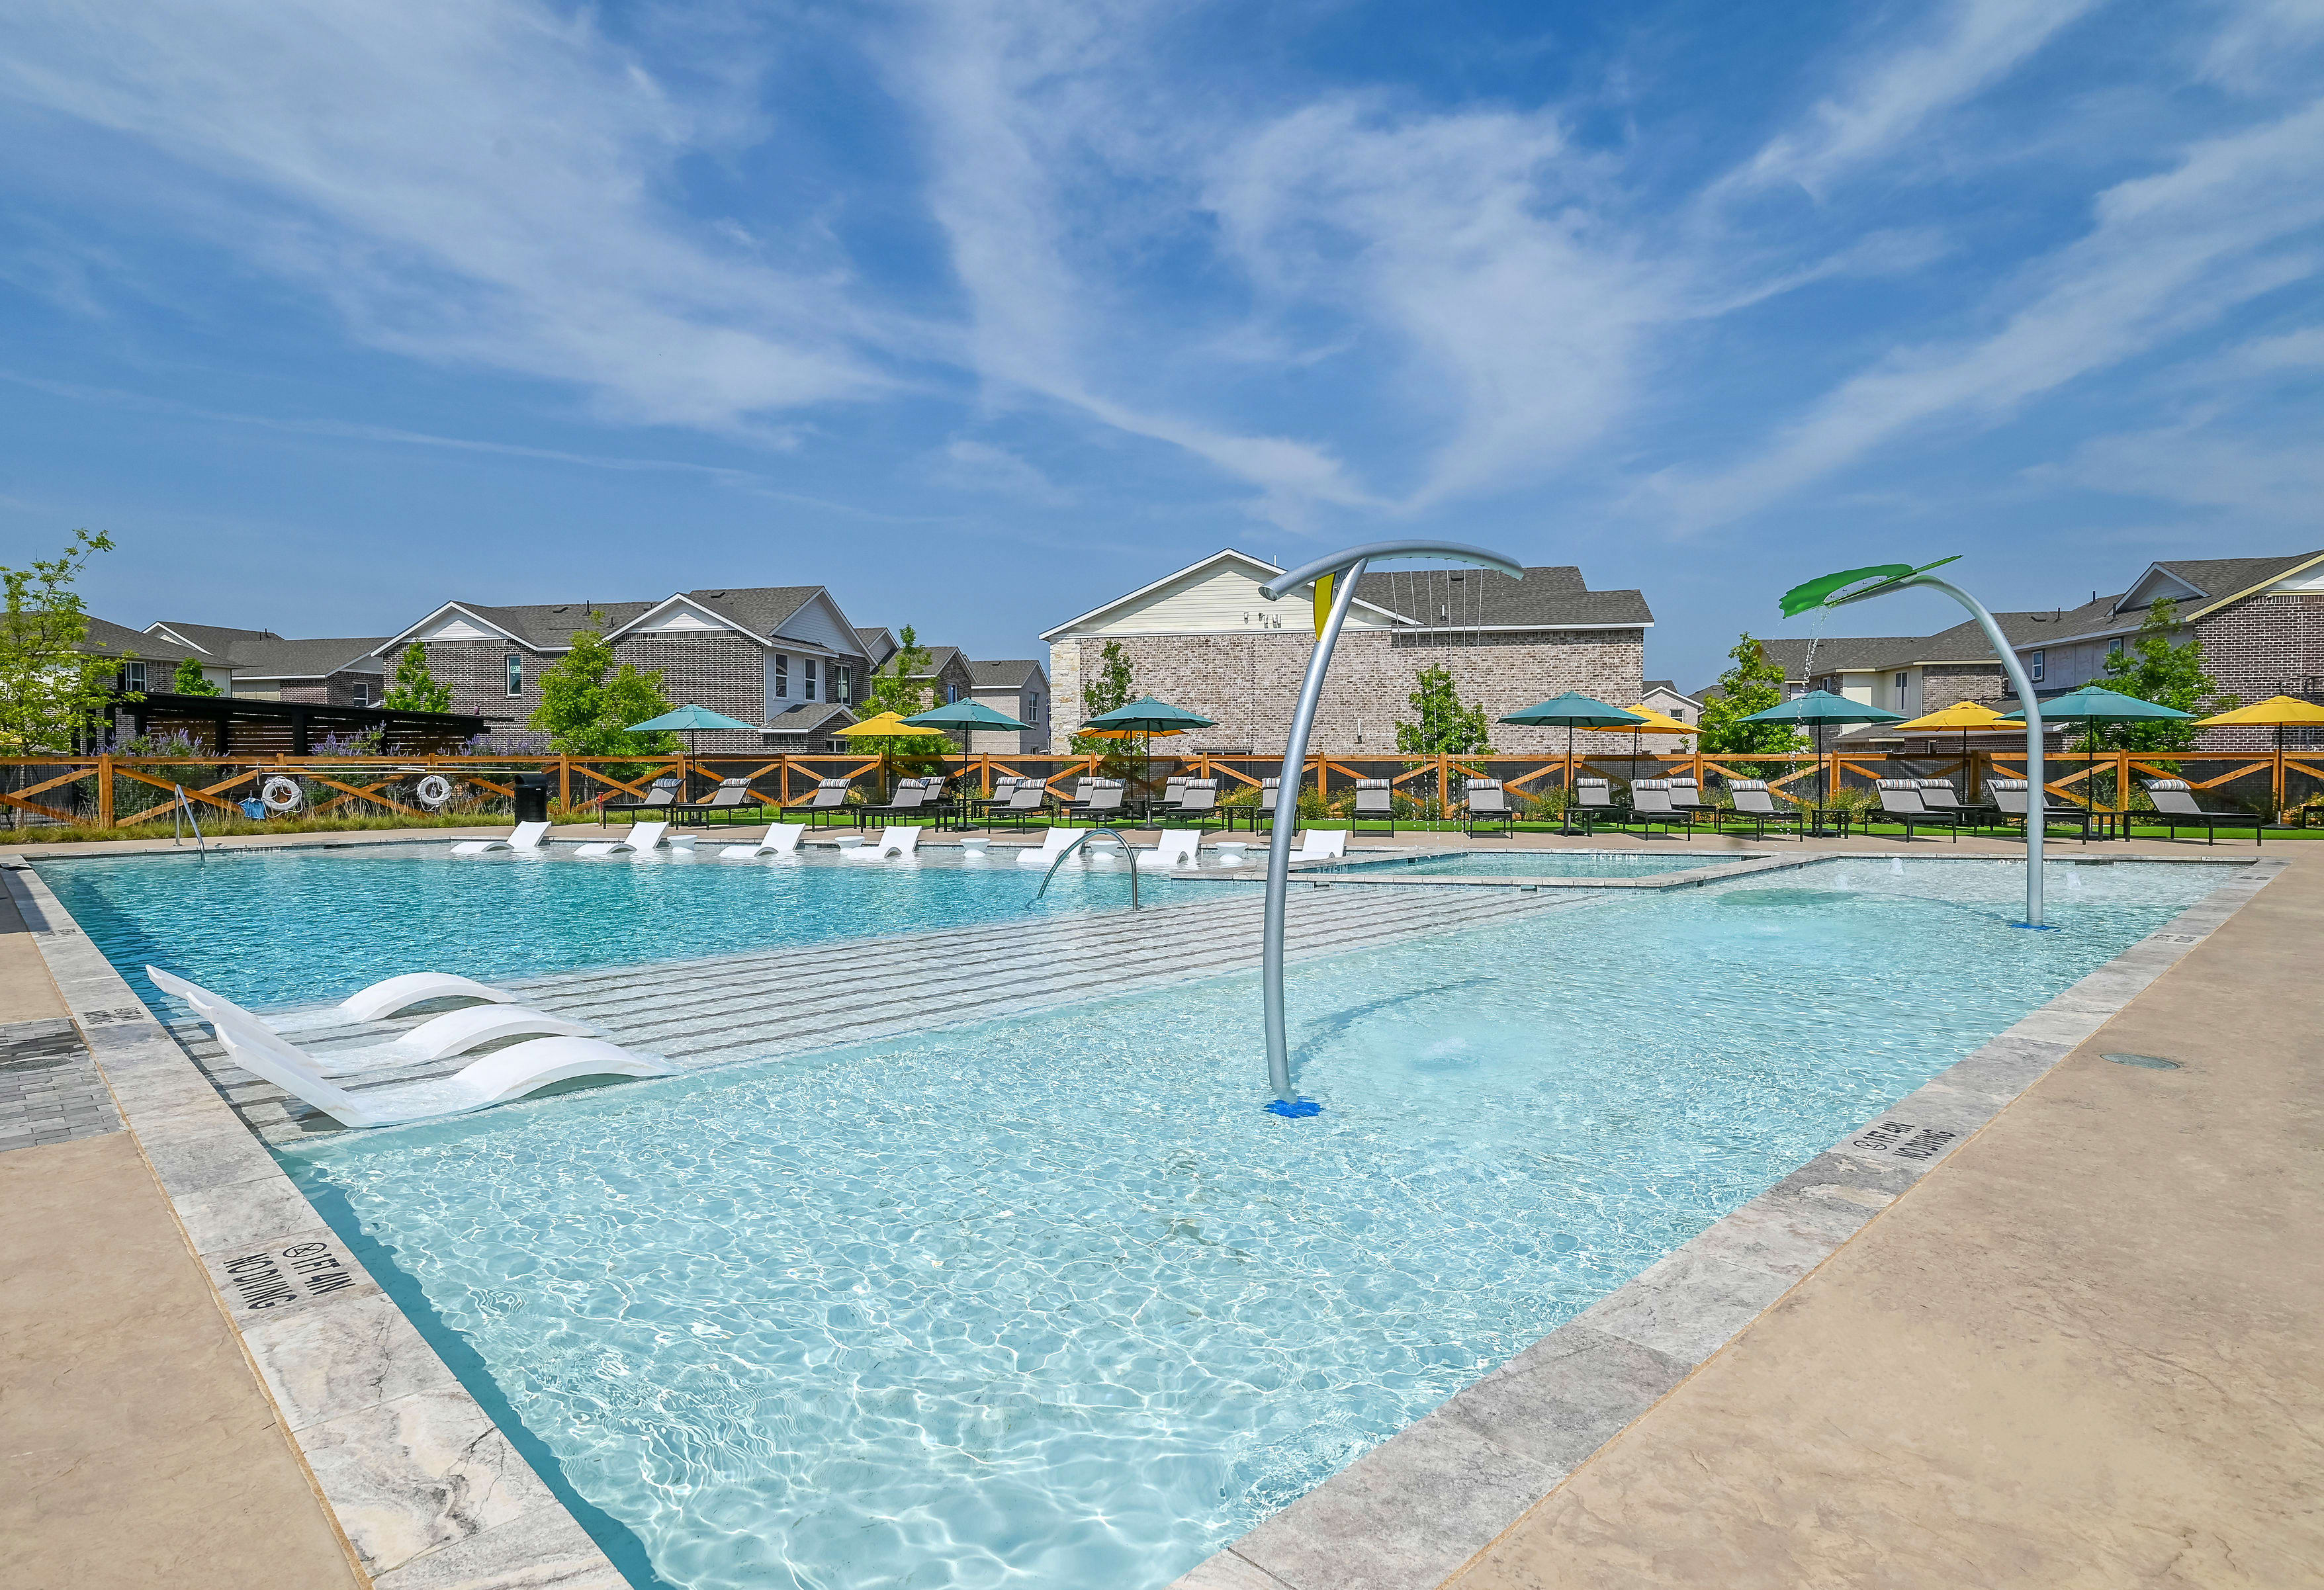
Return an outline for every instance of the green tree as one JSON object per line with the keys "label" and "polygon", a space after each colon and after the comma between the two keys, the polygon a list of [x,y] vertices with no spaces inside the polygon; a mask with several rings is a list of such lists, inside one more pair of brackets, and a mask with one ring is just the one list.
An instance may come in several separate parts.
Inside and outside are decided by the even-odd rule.
{"label": "green tree", "polygon": [[669,712],[673,705],[662,694],[661,670],[641,671],[627,662],[618,664],[602,633],[603,614],[592,610],[589,627],[575,631],[567,654],[541,672],[541,703],[530,718],[530,726],[549,735],[554,749],[569,755],[604,757],[662,755],[678,749],[677,737],[669,731],[632,732],[626,725]]}
{"label": "green tree", "polygon": [[1729,654],[1732,666],[1720,676],[1702,713],[1700,746],[1704,753],[1727,756],[1778,755],[1793,752],[1801,746],[1795,726],[1785,722],[1748,723],[1740,720],[1782,703],[1784,677],[1781,666],[1769,657],[1759,640],[1745,631]]}
{"label": "green tree", "polygon": [[1397,721],[1397,751],[1425,755],[1490,755],[1489,714],[1480,703],[1462,704],[1450,670],[1433,665],[1420,670],[1408,702],[1417,715],[1418,722]]}
{"label": "green tree", "polygon": [[175,670],[171,689],[176,694],[195,696],[216,696],[222,694],[218,688],[208,681],[198,659],[189,657],[180,659]]}
{"label": "green tree", "polygon": [[[1102,648],[1096,670],[1083,689],[1083,722],[1128,705],[1138,698],[1133,666],[1125,648],[1117,640],[1108,640]],[[1099,772],[1105,777],[1125,777],[1143,767],[1142,758],[1133,752],[1136,742],[1130,739],[1074,733],[1068,742],[1074,754],[1100,756]]]}
{"label": "green tree", "polygon": [[134,694],[117,695],[114,687],[121,659],[88,649],[88,619],[74,583],[92,555],[114,548],[109,537],[77,528],[64,552],[55,560],[34,560],[23,570],[0,565],[0,582],[5,582],[5,613],[0,613],[0,754],[17,755],[70,750],[75,739],[103,729],[114,699],[138,699]]}
{"label": "green tree", "polygon": [[398,658],[394,685],[383,699],[382,705],[388,710],[447,713],[451,709],[454,695],[450,687],[437,681],[429,671],[423,642],[414,641],[406,646]]}
{"label": "green tree", "polygon": [[[2221,694],[2204,668],[2200,639],[2193,637],[2174,646],[2170,634],[2177,625],[2175,602],[2162,598],[2152,604],[2141,627],[2121,652],[2108,656],[2103,665],[2107,687],[2126,695],[2204,717],[2242,705],[2238,697]],[[2129,750],[2153,753],[2182,753],[2193,750],[2199,731],[2186,721],[2147,721],[2102,726],[2099,741]]]}
{"label": "green tree", "polygon": [[[933,688],[919,676],[927,674],[933,662],[933,653],[918,642],[915,627],[908,624],[899,632],[898,651],[872,679],[862,713],[866,718],[890,712],[903,719],[933,706]],[[853,739],[850,743],[853,750],[885,756],[896,766],[900,777],[938,771],[937,758],[954,749],[949,740],[941,736],[901,735]]]}

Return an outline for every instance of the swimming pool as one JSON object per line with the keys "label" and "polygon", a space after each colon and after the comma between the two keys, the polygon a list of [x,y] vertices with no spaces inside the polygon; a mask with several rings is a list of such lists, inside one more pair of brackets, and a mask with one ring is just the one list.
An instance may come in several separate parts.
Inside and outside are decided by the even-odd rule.
{"label": "swimming pool", "polygon": [[[832,942],[1049,914],[1127,908],[1131,895],[1128,867],[1119,862],[1066,863],[1037,905],[1042,874],[1001,853],[988,859],[945,848],[904,861],[846,862],[831,854],[732,865],[715,860],[715,842],[704,841],[702,856],[660,851],[634,860],[500,856],[452,859],[442,843],[217,853],[206,863],[180,855],[42,860],[36,870],[143,998],[169,1009],[143,978],[143,966],[155,963],[254,1007],[308,1000],[405,970],[449,970],[486,980]],[[1145,874],[1140,890],[1167,893],[1167,875]]]}
{"label": "swimming pool", "polygon": [[1360,883],[1367,872],[1392,877],[1635,878],[1736,863],[1753,858],[1731,853],[1697,854],[1647,854],[1570,850],[1528,850],[1509,852],[1464,852],[1379,859],[1357,857],[1330,869],[1338,879]]}
{"label": "swimming pool", "polygon": [[285,1153],[291,1173],[487,1402],[522,1429],[534,1457],[638,1584],[723,1586],[1158,1586],[1609,1291],[2218,885],[2223,869],[2190,866],[2054,867],[2051,934],[2010,927],[2023,872],[2006,863],[1838,861],[1674,894],[1600,896],[1522,922],[1294,967],[1288,989],[1300,1087],[1326,1110],[1298,1123],[1265,1116],[1255,980],[1247,974],[1010,1021],[506,1108],[452,1124],[338,1137]]}

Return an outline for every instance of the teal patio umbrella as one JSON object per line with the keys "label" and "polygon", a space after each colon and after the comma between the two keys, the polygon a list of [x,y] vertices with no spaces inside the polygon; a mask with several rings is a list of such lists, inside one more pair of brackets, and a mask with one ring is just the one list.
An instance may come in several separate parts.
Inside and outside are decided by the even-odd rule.
{"label": "teal patio umbrella", "polygon": [[1115,738],[1143,737],[1143,758],[1147,765],[1146,783],[1150,790],[1150,740],[1156,733],[1175,734],[1194,729],[1214,726],[1215,721],[1149,696],[1093,718],[1081,725],[1081,732]]}
{"label": "teal patio umbrella", "polygon": [[[1499,718],[1499,722],[1525,726],[1565,726],[1568,730],[1567,764],[1569,779],[1572,778],[1575,731],[1578,727],[1609,728],[1640,727],[1648,721],[1644,716],[1573,691]],[[1572,791],[1569,786],[1565,829],[1570,832]]]}
{"label": "teal patio umbrella", "polygon": [[688,704],[664,714],[628,727],[629,731],[678,731],[687,733],[689,756],[694,752],[694,733],[706,730],[749,730],[754,726],[697,705]]}
{"label": "teal patio umbrella", "polygon": [[906,718],[901,721],[911,726],[967,731],[981,729],[1010,731],[1028,731],[1035,728],[974,701],[964,698]]}
{"label": "teal patio umbrella", "polygon": [[[2085,755],[2095,756],[2096,727],[2100,723],[2146,721],[2191,721],[2196,715],[2091,685],[2087,685],[2041,704],[2043,721],[2082,721],[2087,727]],[[2023,722],[2024,714],[2023,708],[2002,715],[2005,719]],[[2086,795],[2086,804],[2095,798]]]}
{"label": "teal patio umbrella", "polygon": [[1903,721],[1904,715],[1856,702],[1824,690],[1815,690],[1737,721],[1743,722],[1794,722],[1812,725],[1819,764],[1820,802],[1829,802],[1829,771],[1823,761],[1823,725]]}

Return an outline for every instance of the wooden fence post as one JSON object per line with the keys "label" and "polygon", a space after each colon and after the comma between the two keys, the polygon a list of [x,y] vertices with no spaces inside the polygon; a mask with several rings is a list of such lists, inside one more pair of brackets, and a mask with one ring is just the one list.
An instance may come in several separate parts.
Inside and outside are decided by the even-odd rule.
{"label": "wooden fence post", "polygon": [[97,817],[99,827],[110,829],[115,823],[115,810],[113,756],[102,753],[98,758]]}

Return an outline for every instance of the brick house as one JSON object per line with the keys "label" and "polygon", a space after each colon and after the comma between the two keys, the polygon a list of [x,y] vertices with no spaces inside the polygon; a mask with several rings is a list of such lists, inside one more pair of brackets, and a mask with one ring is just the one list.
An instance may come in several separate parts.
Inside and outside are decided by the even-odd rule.
{"label": "brick house", "polygon": [[406,645],[424,642],[430,675],[453,691],[453,710],[526,723],[539,706],[541,672],[569,651],[575,632],[600,626],[617,661],[663,673],[663,694],[675,703],[695,703],[758,726],[749,731],[706,731],[695,738],[706,753],[798,749],[844,724],[817,714],[789,715],[804,705],[854,707],[868,690],[872,665],[854,628],[825,587],[807,586],[692,591],[650,602],[586,602],[508,607],[450,601],[378,647],[374,654],[390,680]]}
{"label": "brick house", "polygon": [[[2105,658],[2126,647],[2160,598],[2177,604],[2172,642],[2200,639],[2206,670],[2222,692],[2253,703],[2279,694],[2324,702],[2324,550],[2298,555],[2227,559],[2175,559],[2152,563],[2122,593],[2095,598],[2079,608],[2012,617],[2007,634],[2040,697],[2046,698],[2104,678]],[[2206,750],[2259,750],[2273,746],[2273,730],[2231,728],[2203,731],[2197,744]],[[2298,731],[2287,735],[2287,743],[2301,743]]]}
{"label": "brick house", "polygon": [[[1412,716],[1408,701],[1423,667],[1440,665],[1452,674],[1462,702],[1480,703],[1492,719],[1572,689],[1621,703],[1642,696],[1644,631],[1654,620],[1638,591],[1590,591],[1578,567],[1529,568],[1521,581],[1489,570],[1435,568],[1366,574],[1360,582],[1335,650],[1310,749],[1341,756],[1395,756],[1397,720]],[[1279,755],[1313,648],[1312,591],[1270,603],[1259,587],[1284,571],[1264,560],[1228,548],[1058,625],[1041,636],[1050,648],[1049,685],[1064,706],[1051,716],[1051,747],[1062,750],[1081,717],[1082,694],[1109,641],[1120,643],[1132,664],[1136,689],[1216,720],[1216,727],[1170,741],[1171,749]],[[1495,724],[1494,749],[1516,756],[1563,751],[1564,731]],[[1576,745],[1587,749],[1615,749],[1617,737],[1582,732]]]}
{"label": "brick house", "polygon": [[272,632],[176,621],[157,621],[146,629],[147,636],[182,647],[200,660],[207,676],[235,697],[300,703],[368,707],[378,705],[386,687],[374,650],[382,638],[287,639]]}
{"label": "brick house", "polygon": [[78,649],[118,661],[113,686],[117,690],[144,694],[173,691],[175,673],[182,661],[190,657],[200,665],[206,680],[224,693],[230,690],[233,680],[231,666],[204,657],[199,650],[171,637],[136,630],[90,615],[87,620],[87,632]]}
{"label": "brick house", "polygon": [[973,732],[970,750],[990,754],[1021,754],[1041,750],[1049,744],[1049,692],[1047,676],[1038,661],[1028,659],[971,662],[972,696],[979,703],[1031,726],[1028,731],[981,730]]}

